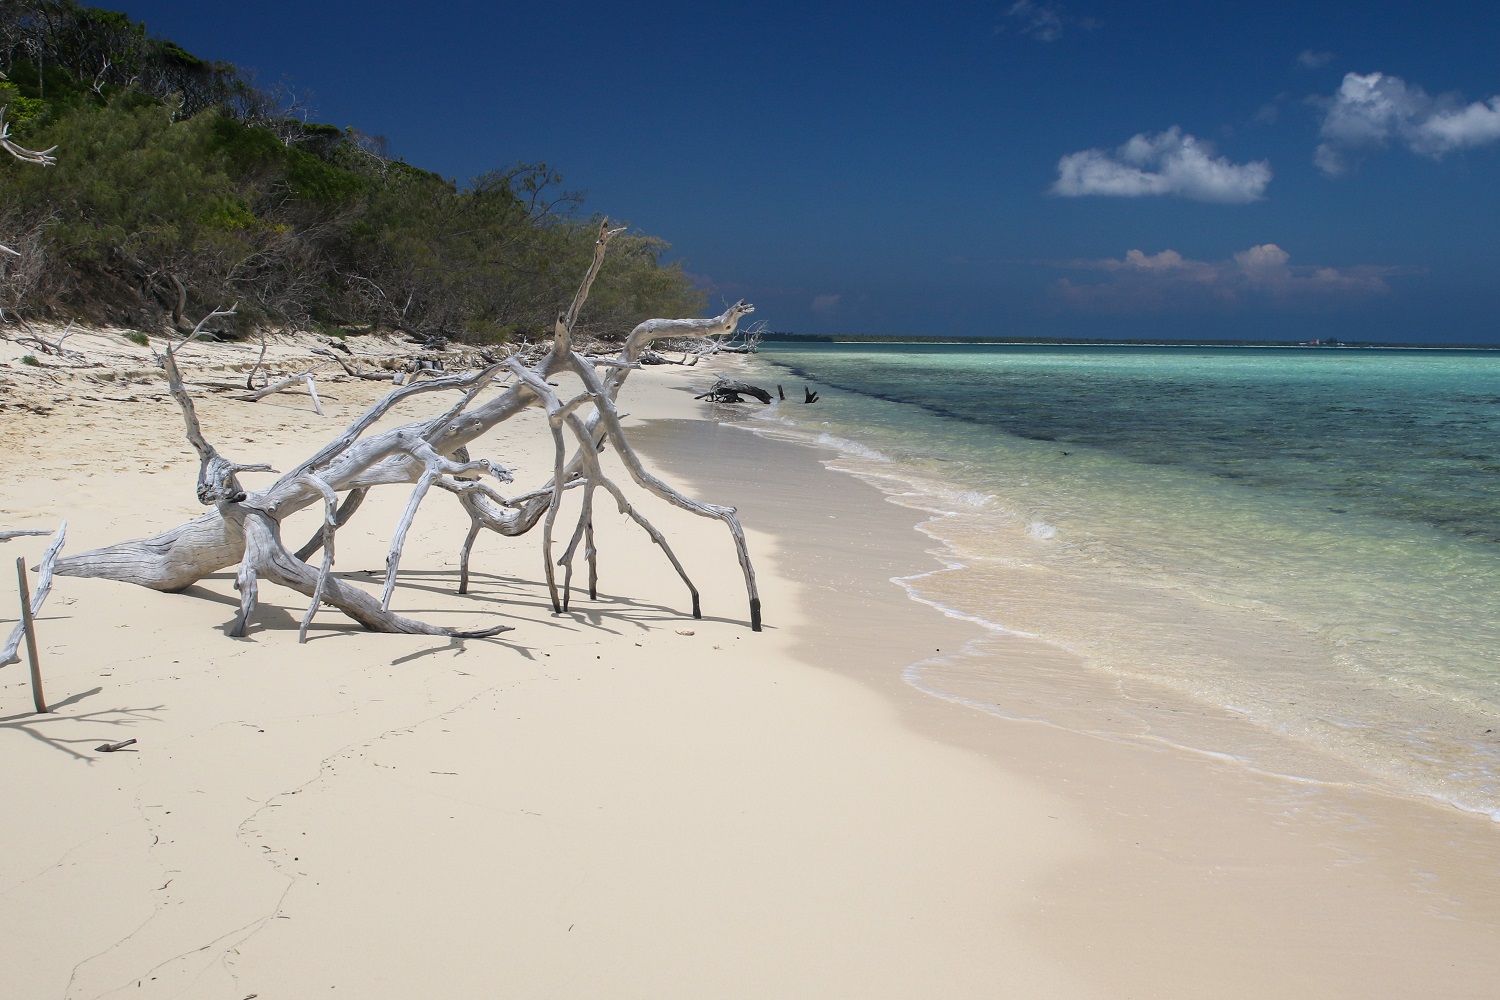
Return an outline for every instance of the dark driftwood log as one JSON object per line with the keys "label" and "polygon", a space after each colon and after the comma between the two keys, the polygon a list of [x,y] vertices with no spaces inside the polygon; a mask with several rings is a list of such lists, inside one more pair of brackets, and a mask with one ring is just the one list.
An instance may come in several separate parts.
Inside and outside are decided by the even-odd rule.
{"label": "dark driftwood log", "polygon": [[[346,374],[352,377],[372,381],[395,381],[397,372],[380,370],[365,371],[362,366],[352,366],[328,349],[314,349],[312,353],[328,357],[340,365]],[[339,345],[340,349],[347,353],[353,354],[347,346]]]}
{"label": "dark driftwood log", "polygon": [[743,396],[750,396],[766,404],[771,403],[771,395],[769,391],[741,381],[722,379],[706,392],[695,397],[695,399],[709,399],[715,402],[726,403],[739,403],[744,402]]}

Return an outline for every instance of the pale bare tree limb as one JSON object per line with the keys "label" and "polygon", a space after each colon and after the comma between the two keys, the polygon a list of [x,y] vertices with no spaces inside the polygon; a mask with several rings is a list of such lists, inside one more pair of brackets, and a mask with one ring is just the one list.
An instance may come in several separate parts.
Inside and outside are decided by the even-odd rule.
{"label": "pale bare tree limb", "polygon": [[176,363],[176,351],[197,337],[207,322],[215,317],[234,314],[234,308],[212,311],[199,322],[190,336],[180,345],[168,344],[158,357],[168,377],[168,390],[182,409],[188,440],[200,457],[200,469],[196,493],[199,503],[213,505],[223,501],[238,502],[247,495],[238,480],[238,473],[249,471],[275,471],[267,464],[240,464],[223,457],[202,433],[191,396],[186,389]]}
{"label": "pale bare tree limb", "polygon": [[340,522],[340,513],[337,494],[318,477],[308,474],[308,481],[323,494],[325,501],[325,516],[321,536],[321,545],[324,557],[309,605],[299,629],[299,643],[305,643],[308,629],[320,605],[334,558],[335,533]]}
{"label": "pale bare tree limb", "polygon": [[3,118],[7,107],[0,107],[0,147],[17,159],[22,161],[45,166],[55,165],[56,159],[52,154],[57,148],[56,146],[40,151],[32,150],[17,144],[9,138],[9,126]]}
{"label": "pale bare tree limb", "polygon": [[[42,607],[51,590],[57,558],[65,540],[67,524],[64,520],[55,532],[40,561],[38,583],[30,598],[29,609],[33,618],[40,613]],[[21,620],[14,628],[4,646],[0,648],[0,668],[20,661],[19,646],[25,634],[25,623]],[[22,535],[48,534],[44,531],[12,531],[2,533],[5,540]]]}
{"label": "pale bare tree limb", "polygon": [[322,408],[312,381],[312,377],[314,373],[327,366],[329,362],[325,361],[316,364],[302,371],[269,384],[257,390],[230,397],[240,401],[255,402],[303,382],[312,396],[315,410],[322,417]]}
{"label": "pale bare tree limb", "polygon": [[[632,330],[617,358],[590,359],[572,351],[572,333],[616,231],[601,223],[589,265],[569,308],[558,316],[551,347],[526,365],[516,358],[464,374],[444,375],[394,388],[318,452],[270,485],[247,493],[234,475],[249,468],[225,460],[204,440],[170,348],[163,363],[200,461],[200,495],[215,508],[198,519],[150,538],[120,543],[58,561],[58,572],[130,582],[172,591],[236,563],[242,604],[229,633],[244,636],[254,612],[262,578],[297,591],[311,598],[298,635],[303,641],[320,605],[330,605],[372,630],[467,637],[496,634],[507,626],[465,632],[404,618],[391,611],[404,545],[422,503],[435,487],[456,497],[471,519],[461,552],[459,592],[468,591],[472,546],[482,530],[513,538],[540,526],[548,590],[555,613],[568,610],[574,563],[581,550],[589,566],[589,597],[597,598],[598,568],[593,518],[595,494],[602,489],[662,550],[690,592],[694,617],[701,615],[699,593],[667,541],[603,470],[598,451],[613,446],[633,481],[650,494],[697,515],[718,519],[728,526],[745,579],[752,629],[761,629],[760,601],[745,539],[734,508],[693,501],[648,471],[627,440],[614,399],[650,344],[665,337],[718,337],[730,334],[753,307],[740,301],[715,318],[647,321]],[[355,515],[371,488],[400,484],[413,487],[391,537],[383,589],[378,598],[332,573],[335,532]],[[474,477],[475,472],[509,483],[511,471],[491,461],[470,459],[468,445],[534,405],[544,410],[553,445],[552,477],[549,483],[509,499]],[[456,391],[460,398],[440,415],[376,432],[372,427],[396,406],[420,393]],[[282,544],[279,531],[284,518],[315,503],[324,509],[319,533],[294,555]],[[582,488],[581,511],[564,552],[554,560],[554,531],[566,492]],[[562,375],[577,376],[584,390],[565,402],[551,380]],[[320,549],[325,553],[319,569],[305,562]],[[330,354],[352,376],[359,372]],[[560,564],[566,572],[560,588],[556,570]],[[502,371],[514,377],[495,385]]]}

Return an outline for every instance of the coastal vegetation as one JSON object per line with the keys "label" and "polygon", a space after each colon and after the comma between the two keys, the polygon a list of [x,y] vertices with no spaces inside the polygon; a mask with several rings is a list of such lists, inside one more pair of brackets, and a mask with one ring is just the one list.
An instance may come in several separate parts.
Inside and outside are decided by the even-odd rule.
{"label": "coastal vegetation", "polygon": [[[0,259],[0,308],[6,316],[68,318],[154,331],[192,328],[190,320],[232,301],[240,306],[224,323],[231,334],[280,325],[336,333],[387,329],[479,344],[550,337],[553,317],[592,255],[599,220],[582,212],[582,195],[562,190],[560,173],[545,163],[524,163],[487,172],[462,184],[391,156],[384,140],[356,129],[312,121],[291,90],[261,87],[231,63],[200,58],[123,14],[63,0],[0,0],[0,103],[13,140],[35,150],[57,146],[57,163],[42,169],[6,158],[0,165],[0,243],[17,251]],[[627,229],[612,242],[610,265],[598,276],[579,335],[619,336],[649,316],[699,314],[705,301],[676,263],[664,264],[665,241]]]}
{"label": "coastal vegetation", "polygon": [[[631,331],[614,358],[587,356],[575,349],[577,322],[599,276],[609,243],[621,233],[601,223],[595,234],[592,257],[568,309],[556,317],[550,349],[530,366],[517,355],[465,372],[409,382],[394,389],[316,454],[264,489],[248,490],[237,478],[244,472],[272,472],[270,465],[236,463],[222,454],[205,438],[170,344],[160,357],[170,392],[183,411],[189,441],[201,459],[196,496],[210,511],[165,533],[65,557],[56,564],[58,574],[128,582],[165,591],[182,591],[206,576],[237,563],[240,610],[229,634],[244,637],[257,605],[258,579],[269,580],[311,598],[298,635],[303,642],[320,605],[331,605],[372,631],[478,638],[509,630],[510,625],[459,631],[391,612],[405,539],[420,505],[433,486],[456,497],[472,521],[460,553],[459,594],[468,593],[470,550],[483,529],[510,538],[541,528],[544,576],[554,614],[569,611],[576,555],[584,556],[589,600],[598,598],[594,515],[596,494],[601,491],[660,548],[688,591],[694,618],[702,618],[699,593],[665,536],[632,503],[598,457],[612,450],[635,485],[652,497],[692,514],[721,521],[729,530],[745,580],[751,630],[761,631],[760,600],[745,537],[734,508],[694,501],[652,474],[629,444],[615,400],[651,343],[665,339],[727,339],[754,307],[740,300],[713,319],[646,319]],[[332,573],[335,533],[359,511],[370,489],[399,484],[415,487],[391,538],[380,600]],[[470,454],[469,446],[534,405],[545,410],[554,448],[551,480],[533,490],[507,497],[482,480],[512,483],[512,469]],[[374,423],[411,395],[437,392],[462,393],[455,405],[436,416],[366,435]],[[320,502],[325,507],[323,529],[295,554],[282,540],[282,520]],[[577,521],[559,557],[553,533],[568,490],[578,489]],[[572,377],[582,391],[565,401],[557,377]],[[201,321],[186,342],[222,313],[215,311]],[[321,550],[321,569],[306,561]]]}

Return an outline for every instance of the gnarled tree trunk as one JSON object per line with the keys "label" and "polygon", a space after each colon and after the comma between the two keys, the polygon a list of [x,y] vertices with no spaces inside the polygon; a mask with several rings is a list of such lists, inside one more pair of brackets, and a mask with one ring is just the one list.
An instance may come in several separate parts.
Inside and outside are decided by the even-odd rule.
{"label": "gnarled tree trunk", "polygon": [[[173,394],[183,409],[189,438],[200,454],[199,498],[213,508],[198,518],[150,538],[128,541],[58,560],[57,574],[122,581],[165,591],[181,590],[207,575],[237,564],[242,606],[230,634],[242,635],[255,605],[257,579],[264,577],[311,598],[301,637],[321,604],[330,604],[371,630],[471,636],[494,634],[505,626],[460,632],[398,616],[389,611],[405,537],[420,504],[433,487],[458,496],[473,525],[462,549],[461,591],[467,587],[469,549],[481,529],[513,537],[543,525],[547,580],[554,610],[566,610],[574,556],[580,540],[585,540],[593,591],[592,498],[602,488],[661,547],[689,589],[696,618],[699,596],[664,538],[602,471],[596,451],[613,446],[638,486],[680,508],[725,522],[734,542],[749,596],[751,628],[760,629],[760,601],[743,532],[733,508],[701,503],[681,495],[647,470],[625,437],[613,402],[648,344],[663,337],[728,335],[753,307],[741,301],[712,319],[647,320],[633,330],[617,358],[589,359],[571,349],[571,333],[615,231],[601,225],[592,262],[568,311],[558,317],[552,349],[530,368],[513,359],[474,372],[439,377],[395,389],[318,452],[266,488],[246,492],[234,475],[253,467],[229,462],[204,440],[170,348],[162,359]],[[404,484],[415,486],[390,545],[384,591],[379,599],[331,575],[334,536],[372,488]],[[475,474],[508,483],[510,471],[487,460],[470,460],[467,447],[530,405],[545,409],[555,445],[554,478],[541,488],[509,499]],[[393,407],[412,395],[444,391],[461,393],[459,400],[442,415],[364,437],[364,432]],[[280,523],[290,514],[320,502],[326,510],[321,534],[295,553],[280,540]],[[565,490],[583,488],[583,512],[563,556],[553,562],[553,530]],[[567,401],[558,396],[550,379],[567,372],[581,380],[584,391]],[[305,561],[321,549],[325,557],[317,568]],[[566,570],[562,588],[556,582],[555,566]]]}

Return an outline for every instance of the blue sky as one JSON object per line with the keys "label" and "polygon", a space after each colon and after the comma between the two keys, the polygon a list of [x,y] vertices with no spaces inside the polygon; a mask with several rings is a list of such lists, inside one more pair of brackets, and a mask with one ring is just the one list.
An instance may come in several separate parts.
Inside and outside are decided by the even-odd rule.
{"label": "blue sky", "polygon": [[203,57],[228,59],[308,94],[317,118],[387,137],[396,156],[460,180],[519,161],[545,160],[588,195],[586,206],[665,238],[716,303],[746,297],[773,330],[842,333],[1500,342],[1500,4],[1353,2],[1229,4],[1009,0],[955,4],[500,3],[214,4],[148,0],[123,9]]}

